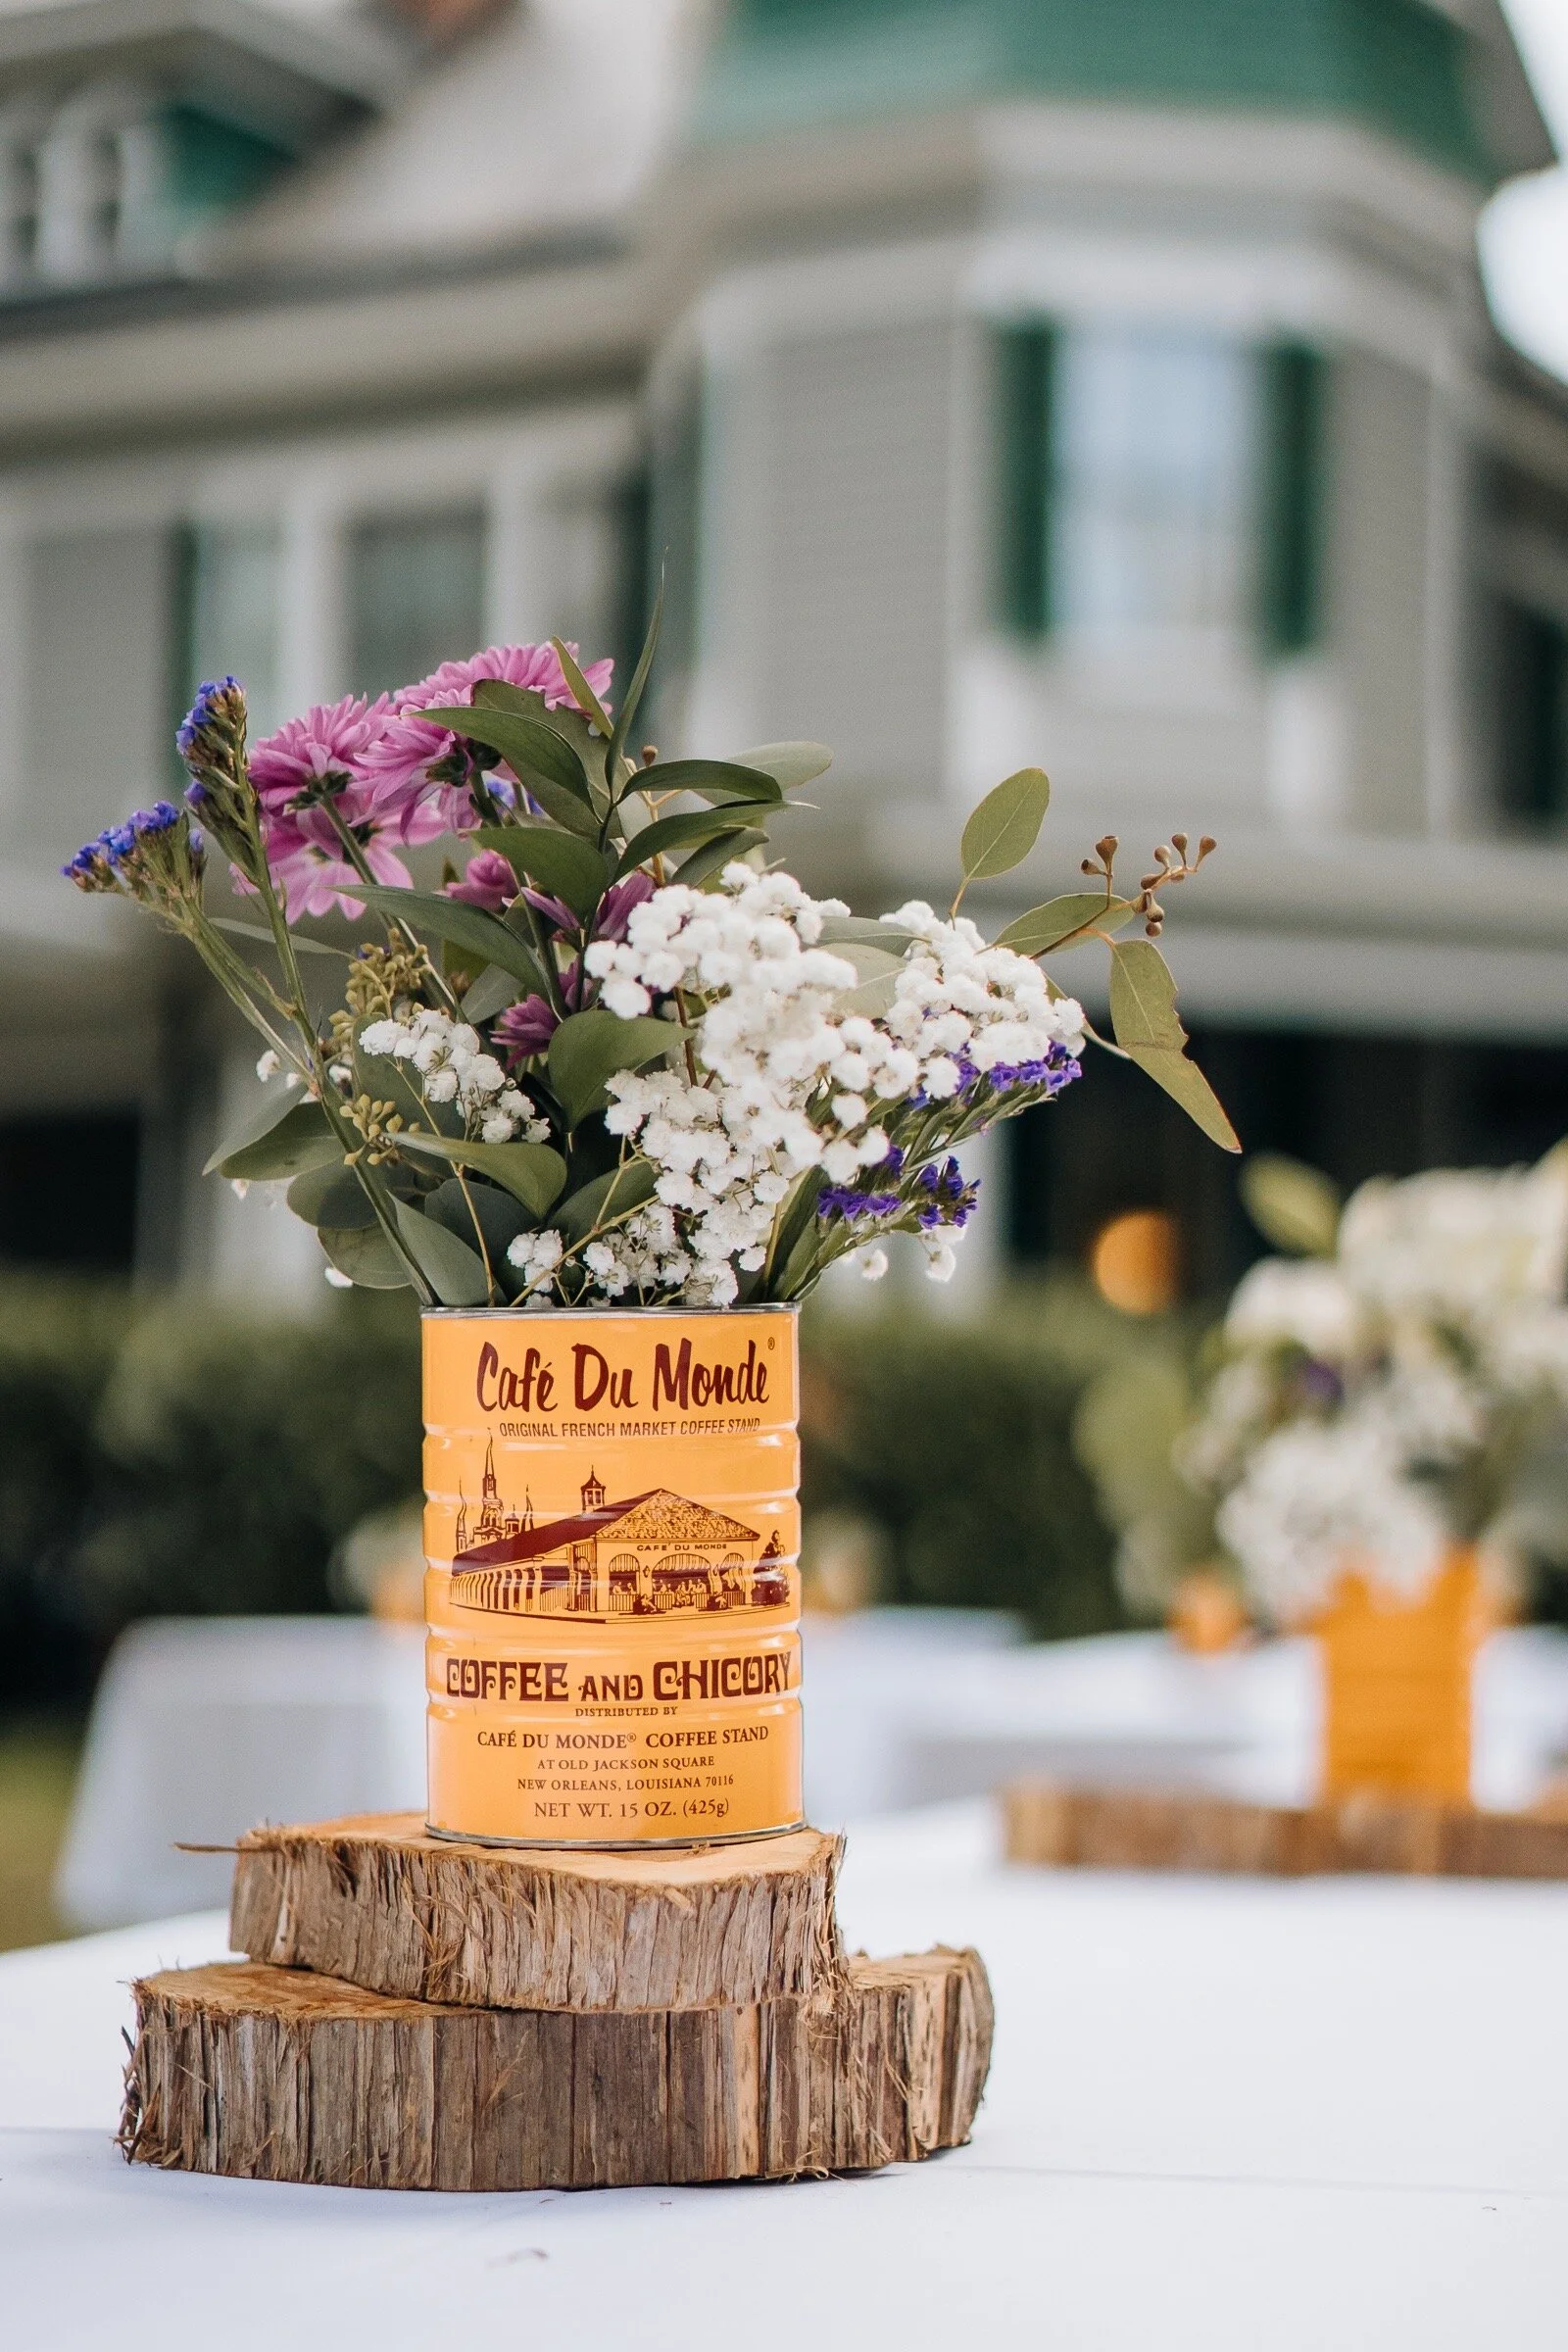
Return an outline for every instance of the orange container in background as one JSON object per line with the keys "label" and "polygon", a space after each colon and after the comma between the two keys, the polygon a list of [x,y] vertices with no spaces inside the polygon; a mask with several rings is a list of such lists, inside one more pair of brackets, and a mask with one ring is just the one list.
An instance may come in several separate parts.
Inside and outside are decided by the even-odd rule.
{"label": "orange container in background", "polygon": [[736,1839],[801,1824],[797,1309],[781,1306],[735,1310],[429,1311],[423,1318],[429,1828],[442,1837],[574,1847]]}
{"label": "orange container in background", "polygon": [[1323,1798],[1332,1800],[1365,1791],[1408,1795],[1466,1804],[1471,1796],[1472,1680],[1475,1655],[1487,1629],[1480,1575],[1472,1553],[1456,1551],[1420,1601],[1405,1604],[1380,1598],[1361,1575],[1346,1575],[1331,1606],[1316,1623],[1324,1669]]}

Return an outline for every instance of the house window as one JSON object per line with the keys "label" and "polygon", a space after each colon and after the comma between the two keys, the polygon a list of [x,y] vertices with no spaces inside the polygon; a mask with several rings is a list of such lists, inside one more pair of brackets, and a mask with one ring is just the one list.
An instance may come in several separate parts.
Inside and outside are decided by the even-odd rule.
{"label": "house window", "polygon": [[1568,625],[1558,617],[1505,599],[1498,608],[1497,654],[1499,802],[1504,820],[1523,831],[1558,832],[1568,828]]}
{"label": "house window", "polygon": [[1126,643],[1152,636],[1242,635],[1251,614],[1256,373],[1251,355],[1236,343],[1213,336],[1099,325],[1071,331],[1060,339],[1052,408],[1055,426],[1054,503],[1048,566],[1062,633],[1087,642]]}
{"label": "house window", "polygon": [[1125,324],[1063,325],[1025,319],[1001,328],[995,340],[995,612],[1002,625],[1026,640],[1054,634],[1090,648],[1257,640],[1269,656],[1299,653],[1317,640],[1320,599],[1324,362],[1299,346],[1259,349],[1223,335]]}
{"label": "house window", "polygon": [[350,532],[347,554],[348,628],[352,687],[356,692],[374,694],[421,679],[445,661],[468,656],[482,644],[484,610],[485,525],[482,514],[466,511],[385,517],[359,522]]}

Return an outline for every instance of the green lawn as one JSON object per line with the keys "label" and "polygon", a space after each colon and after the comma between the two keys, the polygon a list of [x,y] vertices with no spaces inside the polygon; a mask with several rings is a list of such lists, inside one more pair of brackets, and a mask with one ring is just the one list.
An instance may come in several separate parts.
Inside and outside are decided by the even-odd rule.
{"label": "green lawn", "polygon": [[53,1909],[50,1890],[79,1759],[82,1733],[78,1724],[34,1718],[0,1720],[0,1950],[49,1940],[69,1933]]}

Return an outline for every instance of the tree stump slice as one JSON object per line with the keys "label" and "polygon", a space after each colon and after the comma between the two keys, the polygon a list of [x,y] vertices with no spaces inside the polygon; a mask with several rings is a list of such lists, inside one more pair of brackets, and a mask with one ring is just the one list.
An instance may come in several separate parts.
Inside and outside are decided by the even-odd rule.
{"label": "tree stump slice", "polygon": [[318,2184],[476,2191],[656,2184],[826,2174],[919,2159],[967,2138],[989,2068],[993,2004],[977,1954],[940,1949],[910,1958],[848,1961],[834,1988],[738,2007],[580,2013],[490,2008],[391,1998],[310,1973],[244,1962],[162,1973],[135,1984],[137,2034],[128,2067],[120,2142],[130,2161],[173,2169]]}
{"label": "tree stump slice", "polygon": [[1568,1880],[1568,1821],[1526,1814],[1500,1814],[1409,1799],[1364,1795],[1307,1808],[1261,1806],[1200,1791],[1072,1788],[1041,1783],[1013,1785],[1004,1792],[1006,1854],[1014,1862],[1066,1866],[1292,1876],[1337,1873],[1374,1873],[1527,1880]]}
{"label": "tree stump slice", "polygon": [[809,1829],[733,1845],[668,1851],[566,1852],[452,1842],[428,1835],[418,1815],[358,1816],[314,1826],[258,1829],[239,1841],[231,1904],[230,1944],[258,1962],[317,1972],[389,1996],[491,2008],[616,2012],[736,2007],[832,1989],[845,1968],[834,1910],[842,1839]]}

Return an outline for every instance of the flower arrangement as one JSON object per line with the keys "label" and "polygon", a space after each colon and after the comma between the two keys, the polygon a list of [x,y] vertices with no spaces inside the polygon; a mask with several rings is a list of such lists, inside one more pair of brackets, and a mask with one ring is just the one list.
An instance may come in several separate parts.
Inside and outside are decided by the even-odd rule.
{"label": "flower arrangement", "polygon": [[1328,1181],[1289,1161],[1250,1162],[1243,1180],[1256,1221],[1299,1254],[1259,1261],[1235,1291],[1223,1327],[1224,1357],[1181,1448],[1182,1468],[1219,1500],[1216,1525],[1254,1603],[1274,1621],[1295,1622],[1323,1608],[1348,1565],[1360,1569],[1392,1598],[1422,1598],[1456,1544],[1480,1544],[1500,1562],[1535,1544],[1533,1486],[1568,1414],[1568,1155],[1561,1147],[1532,1169],[1440,1171],[1361,1186],[1342,1211]]}
{"label": "flower arrangement", "polygon": [[[976,1199],[956,1148],[1076,1081],[1090,1023],[1038,960],[1096,938],[1111,953],[1111,1050],[1135,1059],[1226,1149],[1238,1148],[1223,1112],[1190,1057],[1158,941],[1163,888],[1187,880],[1214,845],[1174,835],[1131,896],[1116,889],[1112,836],[1083,864],[1088,886],[1031,910],[990,943],[959,907],[969,885],[1008,871],[1033,848],[1050,797],[1045,774],[1026,768],[986,797],[963,829],[960,886],[946,916],[917,902],[874,921],[808,893],[764,858],[767,820],[830,765],[821,746],[780,743],[716,761],[627,750],[658,632],[655,626],[618,711],[610,704],[611,662],[580,663],[567,643],[491,649],[390,695],[314,709],[249,748],[244,692],[232,677],[203,686],[177,737],[189,788],[89,843],[63,870],[81,889],[132,898],[192,945],[266,1044],[259,1068],[280,1094],[208,1164],[235,1182],[288,1180],[288,1205],[318,1230],[331,1282],[413,1289],[425,1305],[743,1304],[800,1299],[836,1259],[853,1254],[872,1279],[886,1270],[889,1235],[917,1235],[933,1279],[945,1280]],[[306,968],[345,951],[304,926],[331,914],[372,922],[328,1011],[306,985]],[[215,853],[261,919],[250,923],[209,908],[204,877]],[[438,889],[416,885],[405,854],[445,840],[466,853]]]}

